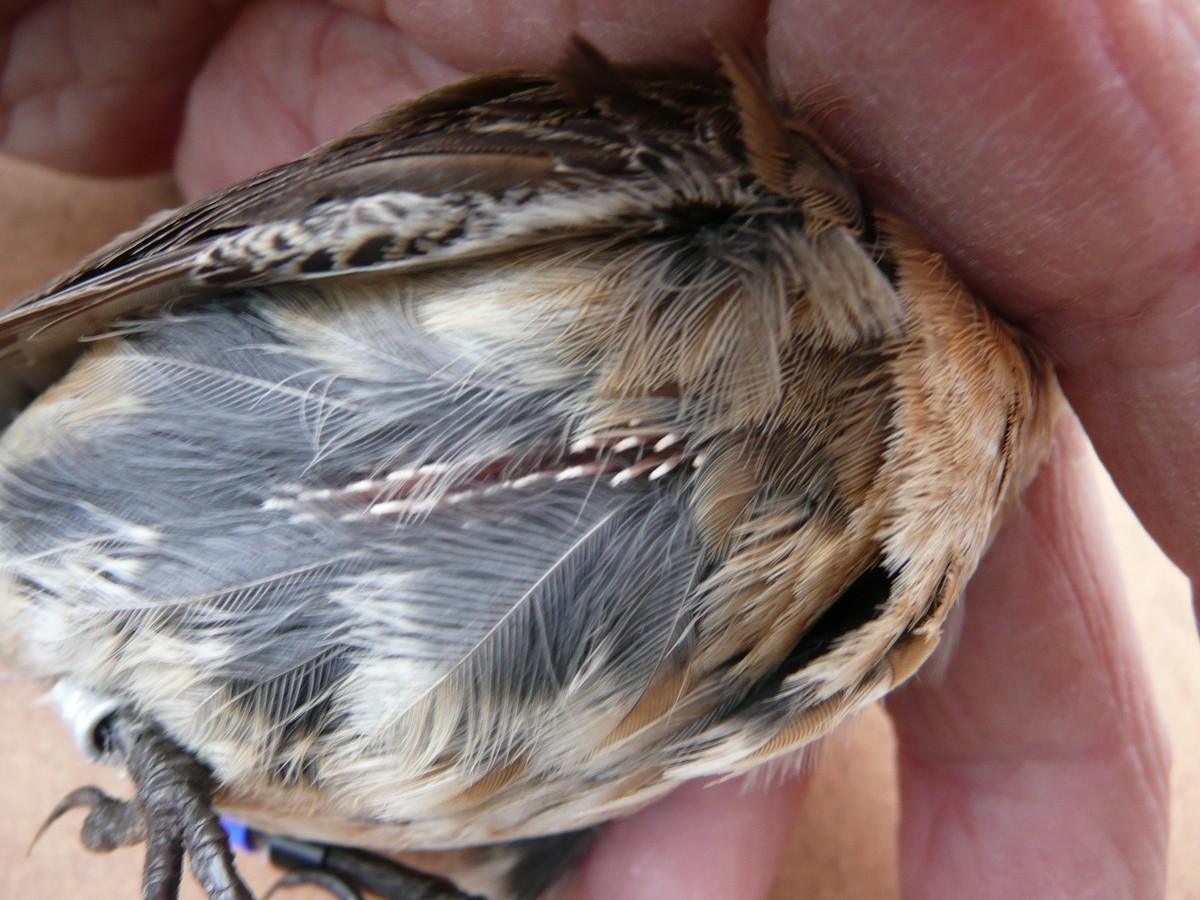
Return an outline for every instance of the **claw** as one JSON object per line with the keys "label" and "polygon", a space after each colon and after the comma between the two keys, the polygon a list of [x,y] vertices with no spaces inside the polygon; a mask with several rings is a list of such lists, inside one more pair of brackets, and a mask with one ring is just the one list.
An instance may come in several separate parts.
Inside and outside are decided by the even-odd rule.
{"label": "claw", "polygon": [[136,802],[117,799],[95,786],[85,786],[74,790],[58,803],[39,827],[30,844],[30,852],[50,826],[66,813],[77,808],[88,808],[89,812],[81,830],[81,841],[88,850],[99,853],[106,853],[118,848],[146,841],[145,816]]}
{"label": "claw", "polygon": [[363,900],[363,895],[343,878],[331,872],[311,869],[296,869],[280,877],[263,896],[261,900],[270,900],[279,889],[307,885],[326,891],[336,900]]}

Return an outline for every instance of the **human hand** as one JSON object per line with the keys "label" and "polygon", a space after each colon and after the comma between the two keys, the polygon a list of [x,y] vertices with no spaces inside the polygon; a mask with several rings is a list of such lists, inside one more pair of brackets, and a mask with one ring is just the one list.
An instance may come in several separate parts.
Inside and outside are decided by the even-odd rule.
{"label": "human hand", "polygon": [[[1065,390],[1114,477],[1156,538],[1194,581],[1200,571],[1197,359],[1195,286],[1197,123],[1195,56],[1182,9],[1111,4],[1086,11],[1031,1],[972,11],[946,4],[775,4],[765,13],[714,2],[656,6],[653,17],[600,10],[568,21],[534,4],[446,4],[387,10],[395,27],[314,3],[263,2],[240,8],[174,4],[151,14],[137,4],[43,3],[16,18],[7,73],[7,149],[52,163],[105,172],[163,164],[178,133],[176,168],[186,192],[200,193],[289,157],[388,106],[471,69],[552,66],[570,30],[579,30],[615,58],[704,59],[709,31],[747,40],[767,21],[771,69],[790,94],[837,98],[821,126],[867,175],[875,201],[915,223],[999,311],[1031,330],[1056,359]],[[1067,422],[1054,455],[971,584],[964,635],[942,681],[918,680],[890,701],[901,743],[903,873],[908,894],[1074,895],[1161,892],[1166,838],[1166,751],[1081,458],[1079,431]],[[575,880],[581,895],[675,895],[753,896],[769,886],[792,813],[792,786],[771,794],[689,789],[609,830]],[[45,59],[62,61],[59,91]],[[20,102],[32,84],[44,91]]]}

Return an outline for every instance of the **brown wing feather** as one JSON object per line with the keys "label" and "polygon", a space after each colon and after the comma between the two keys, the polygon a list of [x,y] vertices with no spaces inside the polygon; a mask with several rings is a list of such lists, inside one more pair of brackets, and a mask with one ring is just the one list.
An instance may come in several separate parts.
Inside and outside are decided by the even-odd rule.
{"label": "brown wing feather", "polygon": [[[302,157],[148,222],[105,248],[72,272],[0,317],[0,371],[5,385],[36,393],[64,370],[80,337],[104,331],[115,320],[200,296],[274,284],[409,270],[579,242],[631,241],[679,227],[679,215],[723,214],[746,205],[765,191],[788,192],[784,159],[789,124],[779,118],[764,83],[741,56],[724,54],[724,77],[700,72],[687,79],[650,68],[616,68],[584,41],[575,40],[559,72],[539,75],[493,74],[453,85],[389,112]],[[821,229],[826,206],[853,220],[861,211],[835,172],[833,193],[822,183],[800,185],[815,230]],[[828,169],[832,161],[824,157],[808,168]],[[746,187],[755,173],[763,182]]]}
{"label": "brown wing feather", "polygon": [[[737,122],[728,112],[728,85],[713,75],[698,75],[689,82],[649,74],[620,76],[591,48],[577,41],[561,76],[500,74],[480,77],[436,92],[390,112],[300,158],[153,220],[109,245],[73,271],[0,316],[0,374],[34,392],[62,372],[80,338],[103,330],[117,318],[144,313],[193,296],[285,282],[396,270],[503,253],[602,234],[615,229],[630,239],[661,226],[660,217],[679,202],[679,189],[662,177],[663,160],[709,155],[710,166],[691,168],[725,174],[737,168],[726,154],[737,145]],[[698,201],[724,202],[722,185],[696,184]]]}

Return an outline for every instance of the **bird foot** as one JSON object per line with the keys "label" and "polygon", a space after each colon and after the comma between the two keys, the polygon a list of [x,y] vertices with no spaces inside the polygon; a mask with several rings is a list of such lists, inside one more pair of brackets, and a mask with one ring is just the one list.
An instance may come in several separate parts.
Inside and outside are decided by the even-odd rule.
{"label": "bird foot", "polygon": [[48,816],[34,840],[67,811],[81,807],[90,808],[81,833],[81,842],[90,850],[102,852],[144,841],[146,845],[142,887],[142,900],[173,900],[178,896],[184,853],[188,857],[193,874],[211,900],[253,900],[252,895],[237,873],[227,838],[212,807],[212,776],[207,767],[173,741],[157,725],[128,709],[117,709],[95,728],[95,737],[105,755],[124,765],[136,787],[135,800],[117,800],[94,786],[79,788],[63,799]]}
{"label": "bird foot", "polygon": [[274,885],[265,900],[279,888],[305,884],[322,888],[338,900],[362,900],[362,891],[390,900],[487,900],[481,897],[464,893],[450,880],[417,870],[395,860],[359,849],[325,845],[279,836],[270,836],[269,841],[271,862],[277,866],[292,870]]}
{"label": "bird foot", "polygon": [[[81,843],[95,853],[146,842],[142,890],[143,900],[174,900],[178,897],[184,854],[188,857],[193,874],[211,900],[253,900],[253,896],[236,871],[226,833],[212,807],[212,775],[206,766],[168,737],[161,727],[128,709],[116,709],[97,724],[91,734],[96,756],[125,766],[137,789],[133,800],[113,798],[95,785],[78,788],[60,800],[36,833],[33,843],[64,814],[79,807],[89,809],[80,833]],[[415,870],[395,861],[356,849],[325,846],[272,835],[269,839],[272,863],[291,870],[271,890],[304,884],[321,887],[338,900],[361,900],[361,889],[390,900],[483,900],[464,893],[447,880]]]}

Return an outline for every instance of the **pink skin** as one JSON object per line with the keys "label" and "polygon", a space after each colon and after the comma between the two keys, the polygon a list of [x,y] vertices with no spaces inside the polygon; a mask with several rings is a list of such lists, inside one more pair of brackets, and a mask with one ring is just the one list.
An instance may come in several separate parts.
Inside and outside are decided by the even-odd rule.
{"label": "pink skin", "polygon": [[[173,3],[36,0],[3,17],[9,53],[0,79],[3,149],[57,166],[107,173],[145,170],[172,161],[185,193],[196,195],[288,158],[385,107],[472,70],[553,65],[569,32],[579,31],[617,59],[705,60],[706,30],[750,42],[764,33],[773,75],[791,96],[834,101],[821,127],[868,176],[872,198],[916,223],[997,310],[1030,330],[1053,356],[1078,418],[1143,522],[1194,584],[1200,574],[1200,302],[1200,10],[1184,2],[1021,0],[1000,4],[899,0],[657,3],[513,1],[424,3],[346,2]],[[1090,485],[1079,423],[1067,416],[1052,456],[972,581],[963,635],[944,679],[913,682],[888,702],[900,737],[903,887],[907,896],[1156,896],[1164,887],[1169,754]],[[691,787],[607,830],[573,881],[574,897],[760,897],[771,884],[803,786],[794,781],[770,791]]]}

